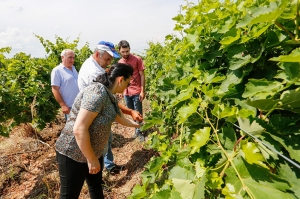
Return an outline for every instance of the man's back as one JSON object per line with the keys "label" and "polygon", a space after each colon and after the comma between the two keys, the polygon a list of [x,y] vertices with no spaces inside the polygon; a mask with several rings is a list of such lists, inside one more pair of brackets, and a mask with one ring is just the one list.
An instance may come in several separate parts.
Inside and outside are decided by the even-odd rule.
{"label": "man's back", "polygon": [[105,70],[94,60],[92,56],[91,56],[84,62],[79,72],[78,80],[78,84],[79,90],[81,90],[86,87],[90,85],[96,78],[97,76],[105,73]]}

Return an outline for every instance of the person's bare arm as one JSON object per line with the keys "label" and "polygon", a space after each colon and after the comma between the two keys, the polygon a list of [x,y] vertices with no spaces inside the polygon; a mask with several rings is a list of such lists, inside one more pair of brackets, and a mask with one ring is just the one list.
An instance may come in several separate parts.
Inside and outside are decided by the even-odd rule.
{"label": "person's bare arm", "polygon": [[121,116],[117,115],[116,120],[117,122],[125,126],[132,127],[134,127],[139,128],[140,126],[141,125],[133,121],[128,119],[125,117],[124,116],[122,112],[121,111]]}
{"label": "person's bare arm", "polygon": [[145,79],[144,70],[140,71],[139,72],[141,80],[141,92],[139,97],[140,101],[143,101],[145,98],[145,89],[144,91],[145,87]]}
{"label": "person's bare arm", "polygon": [[143,117],[139,112],[132,109],[130,109],[123,104],[122,103],[118,103],[118,105],[121,110],[124,114],[131,115],[134,120],[140,122],[144,121],[143,120]]}
{"label": "person's bare arm", "polygon": [[62,109],[62,111],[64,114],[68,114],[70,113],[70,109],[69,108],[65,103],[59,91],[60,87],[58,86],[52,86],[52,92],[57,102],[58,102]]}
{"label": "person's bare arm", "polygon": [[90,139],[90,135],[88,131],[89,127],[95,118],[98,114],[97,112],[92,112],[85,109],[81,108],[78,114],[73,128],[73,132],[75,136],[76,141],[79,147],[83,154],[86,158],[88,163],[89,173],[91,174],[95,174],[99,172],[100,170],[100,165],[99,161],[94,152],[91,145]]}

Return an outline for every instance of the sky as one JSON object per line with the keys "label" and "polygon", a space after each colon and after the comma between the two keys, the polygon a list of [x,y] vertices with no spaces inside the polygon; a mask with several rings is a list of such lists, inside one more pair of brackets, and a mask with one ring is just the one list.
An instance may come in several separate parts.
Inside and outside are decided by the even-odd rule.
{"label": "sky", "polygon": [[[20,51],[29,54],[33,57],[45,57],[46,53],[43,46],[35,36],[36,34],[55,43],[55,35],[71,42],[78,37],[80,38],[79,47],[82,47],[87,41],[90,45],[92,51],[100,40],[109,41],[116,44],[123,39],[127,40],[130,44],[132,53],[142,54],[149,47],[147,42],[163,42],[167,34],[176,34],[173,30],[176,22],[171,19],[180,13],[180,5],[186,5],[186,0],[81,0],[53,0],[49,1],[41,0],[0,0],[0,48],[7,47],[12,47],[11,54],[5,54],[6,57],[11,57]],[[198,0],[187,0],[190,2],[198,3]]]}

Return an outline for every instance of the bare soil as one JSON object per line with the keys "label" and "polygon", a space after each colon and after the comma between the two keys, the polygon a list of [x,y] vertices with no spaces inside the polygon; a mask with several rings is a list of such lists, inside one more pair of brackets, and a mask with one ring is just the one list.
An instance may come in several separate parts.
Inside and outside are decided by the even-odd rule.
{"label": "bare soil", "polygon": [[[55,153],[55,143],[65,123],[63,115],[59,115],[55,121],[47,125],[47,127],[40,132],[36,132],[31,126],[23,124],[14,129],[10,134],[10,138],[0,137],[0,199],[16,199],[31,198],[29,199],[59,198],[59,192],[60,184]],[[113,147],[114,161],[116,164],[124,166],[124,170],[119,175],[113,175],[104,170],[103,176],[106,186],[104,192],[106,199],[124,199],[131,194],[133,186],[141,182],[140,174],[144,171],[144,166],[155,153],[154,151],[145,149],[144,144],[132,138],[134,128],[125,127],[119,124],[115,123],[112,128],[114,136],[112,146]],[[90,198],[86,183],[80,194],[80,199]],[[148,112],[147,108],[144,104],[144,112]]]}

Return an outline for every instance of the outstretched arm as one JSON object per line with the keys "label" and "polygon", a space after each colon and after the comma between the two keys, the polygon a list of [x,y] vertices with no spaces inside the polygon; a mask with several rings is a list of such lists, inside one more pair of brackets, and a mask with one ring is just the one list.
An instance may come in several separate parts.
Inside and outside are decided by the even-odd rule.
{"label": "outstretched arm", "polygon": [[117,115],[116,120],[117,122],[125,126],[131,127],[140,128],[141,125],[133,121],[128,119],[125,117],[124,116],[122,112],[121,111],[121,116]]}
{"label": "outstretched arm", "polygon": [[139,112],[132,109],[130,109],[123,104],[122,103],[118,103],[118,105],[121,110],[124,114],[131,115],[132,117],[135,121],[141,122],[143,121],[143,117],[142,116]]}

